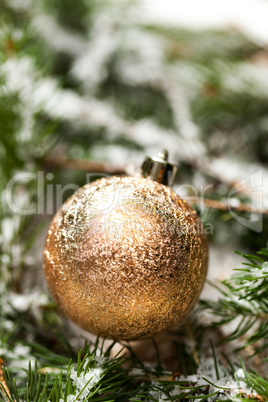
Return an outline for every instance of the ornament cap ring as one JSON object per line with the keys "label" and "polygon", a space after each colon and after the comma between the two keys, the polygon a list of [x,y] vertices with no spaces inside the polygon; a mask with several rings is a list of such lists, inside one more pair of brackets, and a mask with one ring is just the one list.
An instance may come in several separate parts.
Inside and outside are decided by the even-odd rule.
{"label": "ornament cap ring", "polygon": [[153,157],[146,157],[143,163],[141,168],[143,177],[153,180],[168,186],[172,186],[177,172],[178,168],[177,166],[168,162],[168,151],[164,149],[160,152],[159,152],[157,156]]}

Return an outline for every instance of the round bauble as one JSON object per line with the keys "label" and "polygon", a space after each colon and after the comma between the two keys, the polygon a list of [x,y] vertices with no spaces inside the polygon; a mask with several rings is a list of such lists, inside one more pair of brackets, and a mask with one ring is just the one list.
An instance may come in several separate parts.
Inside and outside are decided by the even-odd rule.
{"label": "round bauble", "polygon": [[115,339],[132,339],[154,335],[180,321],[192,308],[197,300],[205,280],[208,261],[208,251],[207,240],[195,210],[179,197],[168,187],[155,181],[141,177],[113,177],[98,180],[79,189],[61,208],[55,216],[48,231],[44,255],[44,268],[47,281],[52,294],[60,309],[79,326],[97,335]]}

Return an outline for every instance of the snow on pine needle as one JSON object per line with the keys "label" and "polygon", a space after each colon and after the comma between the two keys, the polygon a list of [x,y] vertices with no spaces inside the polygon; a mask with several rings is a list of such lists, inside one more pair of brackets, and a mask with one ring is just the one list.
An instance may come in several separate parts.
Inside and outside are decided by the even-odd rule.
{"label": "snow on pine needle", "polygon": [[162,402],[176,400],[205,400],[211,402],[219,400],[236,400],[240,397],[250,399],[254,399],[260,396],[259,395],[252,385],[246,383],[245,378],[246,374],[242,368],[239,368],[231,374],[230,370],[223,366],[221,362],[212,357],[208,358],[203,357],[195,374],[175,376],[174,381],[159,381],[163,388],[165,387],[165,391],[157,391],[151,394],[153,397]]}
{"label": "snow on pine needle", "polygon": [[96,393],[96,389],[92,393],[92,391],[98,384],[105,374],[105,370],[100,362],[105,362],[106,358],[100,358],[96,356],[94,360],[95,364],[94,368],[91,367],[92,358],[86,358],[82,366],[82,371],[81,366],[76,368],[72,367],[69,371],[69,376],[66,380],[71,379],[73,390],[71,394],[67,395],[67,399],[65,398],[61,398],[58,402],[65,402],[65,399],[69,402],[74,402],[75,400],[79,400],[83,401],[88,399]]}

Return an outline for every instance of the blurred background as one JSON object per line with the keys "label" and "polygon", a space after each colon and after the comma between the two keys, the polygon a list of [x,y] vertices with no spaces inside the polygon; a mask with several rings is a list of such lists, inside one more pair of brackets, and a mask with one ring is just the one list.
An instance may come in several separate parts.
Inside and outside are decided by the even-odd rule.
{"label": "blurred background", "polygon": [[[30,285],[44,288],[41,270],[43,244],[48,224],[62,201],[55,196],[55,187],[60,184],[64,189],[63,196],[64,200],[75,190],[71,185],[82,186],[88,181],[87,173],[93,172],[98,175],[123,173],[136,174],[145,156],[152,156],[164,148],[169,151],[170,161],[180,166],[174,189],[192,202],[198,211],[209,236],[210,244],[210,277],[224,279],[240,261],[240,257],[233,254],[233,250],[254,251],[267,245],[268,223],[267,216],[268,200],[268,2],[264,0],[230,0],[226,1],[198,0],[179,1],[173,0],[103,0],[2,0],[0,4],[0,149],[1,170],[0,189],[2,195],[0,203],[2,283],[11,283],[17,291]],[[25,210],[31,208],[33,212],[25,215],[10,209],[8,186],[14,177],[19,178],[9,187],[16,207]],[[31,279],[24,280],[28,271]],[[34,278],[34,285],[32,272],[39,272]]]}
{"label": "blurred background", "polygon": [[[195,203],[204,223],[210,225],[211,261],[216,264],[220,253],[221,268],[227,259],[226,267],[235,264],[231,253],[234,249],[253,250],[266,245],[268,227],[265,215],[236,211],[232,213],[224,208],[230,196],[234,208],[245,203],[256,209],[267,209],[268,114],[268,3],[263,0],[204,1],[191,0],[186,3],[173,0],[114,1],[78,0],[2,0],[0,7],[1,32],[0,99],[0,124],[1,190],[5,191],[8,182],[16,173],[44,171],[45,184],[82,185],[87,181],[86,172],[115,173],[126,171],[132,175],[137,170],[145,155],[155,155],[164,147],[169,151],[171,162],[180,164],[175,190],[183,195],[201,198]],[[22,180],[13,189],[19,205],[36,204],[41,196],[49,206],[43,211],[24,217],[16,216],[16,225],[12,230],[13,213],[5,203],[5,193],[2,199],[2,210],[11,219],[2,226],[2,237],[14,239],[14,232],[27,221],[42,220],[43,215],[49,215],[48,221],[60,205],[56,205],[55,194],[38,194],[36,180]],[[217,208],[208,208],[200,200],[204,195],[220,202]],[[74,191],[71,186],[65,188],[64,198]],[[100,162],[96,165],[83,165],[83,161]]]}

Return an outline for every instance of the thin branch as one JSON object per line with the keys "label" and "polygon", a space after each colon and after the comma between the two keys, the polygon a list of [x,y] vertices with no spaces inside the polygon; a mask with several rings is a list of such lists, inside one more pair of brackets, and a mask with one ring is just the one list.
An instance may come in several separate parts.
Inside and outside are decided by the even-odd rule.
{"label": "thin branch", "polygon": [[[126,175],[127,171],[126,166],[114,165],[109,163],[86,160],[66,158],[54,158],[47,158],[44,163],[45,167],[51,168],[50,167],[71,169],[104,174]],[[241,203],[235,206],[222,201],[209,199],[202,199],[201,202],[207,207],[212,209],[216,209],[226,211],[236,210],[238,211],[254,213],[268,215],[268,210],[266,209],[263,210],[258,208],[254,208],[247,204]],[[187,201],[194,204],[200,203],[200,199],[197,197],[187,197]]]}
{"label": "thin branch", "polygon": [[126,174],[125,167],[104,162],[99,162],[86,160],[66,158],[60,158],[62,157],[57,158],[53,157],[54,158],[46,158],[44,163],[45,167],[51,167],[78,170],[90,172],[100,173],[115,174],[121,175]]}
{"label": "thin branch", "polygon": [[[207,199],[201,199],[201,201],[204,205],[209,208],[213,209],[217,209],[225,211],[237,210],[238,211],[262,214],[268,215],[268,210],[266,209],[253,208],[249,205],[248,204],[240,203],[239,205],[233,206],[228,204],[228,203],[217,200]],[[187,201],[191,203],[198,204],[200,201],[199,197],[187,197]]]}

